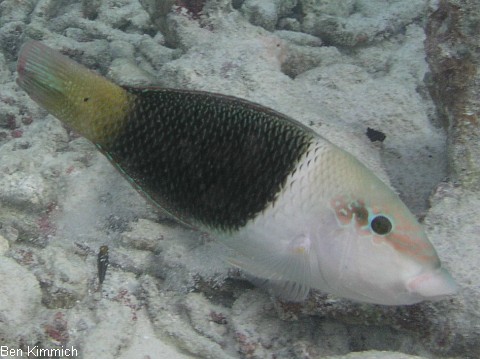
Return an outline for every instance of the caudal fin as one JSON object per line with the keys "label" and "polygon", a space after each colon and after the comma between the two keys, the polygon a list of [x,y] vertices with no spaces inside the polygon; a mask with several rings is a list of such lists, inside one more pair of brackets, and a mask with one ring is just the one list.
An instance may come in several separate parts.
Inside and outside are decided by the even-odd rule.
{"label": "caudal fin", "polygon": [[29,94],[29,96],[52,113],[65,91],[65,85],[74,72],[87,69],[38,41],[29,41],[23,45],[19,54],[17,65],[17,74],[18,72],[17,84]]}
{"label": "caudal fin", "polygon": [[98,143],[108,141],[109,137],[114,135],[129,108],[129,94],[121,87],[56,51],[37,41],[28,41],[22,48],[19,54],[17,66],[18,77],[17,84],[28,93],[32,99],[62,121],[68,124],[93,142]]}

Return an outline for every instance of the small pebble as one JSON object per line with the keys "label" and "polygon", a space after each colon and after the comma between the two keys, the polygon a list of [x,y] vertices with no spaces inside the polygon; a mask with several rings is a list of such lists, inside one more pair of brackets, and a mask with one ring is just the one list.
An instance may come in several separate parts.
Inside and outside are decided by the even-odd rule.
{"label": "small pebble", "polygon": [[9,249],[9,244],[6,238],[1,235],[0,236],[0,255],[4,255]]}

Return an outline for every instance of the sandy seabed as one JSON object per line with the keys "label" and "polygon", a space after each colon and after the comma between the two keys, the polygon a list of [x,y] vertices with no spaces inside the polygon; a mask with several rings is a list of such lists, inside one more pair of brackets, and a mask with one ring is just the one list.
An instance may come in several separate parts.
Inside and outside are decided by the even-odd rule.
{"label": "sandy seabed", "polygon": [[[425,58],[425,26],[439,19],[439,9],[425,0],[379,1],[224,0],[190,1],[121,0],[117,1],[3,0],[0,9],[0,357],[15,357],[36,346],[38,350],[72,349],[56,356],[86,358],[409,358],[475,358],[480,356],[480,278],[477,270],[480,194],[473,184],[477,175],[461,162],[465,157],[451,141],[451,133],[431,95],[430,70]],[[387,307],[355,303],[313,292],[304,304],[283,303],[247,282],[241,273],[225,265],[228,249],[205,234],[178,226],[145,201],[89,142],[63,127],[60,122],[38,107],[15,83],[17,52],[26,39],[38,39],[122,85],[154,85],[212,91],[244,98],[278,110],[317,130],[324,137],[355,154],[387,182],[392,184],[415,214],[420,217],[444,264],[457,280],[462,290],[451,299],[405,307]],[[101,245],[109,245],[110,266],[102,287],[97,282],[97,254]],[[462,146],[478,148],[477,126],[474,121]],[[386,141],[371,143],[365,135],[368,126],[386,134]],[[451,169],[470,173],[467,182]]]}

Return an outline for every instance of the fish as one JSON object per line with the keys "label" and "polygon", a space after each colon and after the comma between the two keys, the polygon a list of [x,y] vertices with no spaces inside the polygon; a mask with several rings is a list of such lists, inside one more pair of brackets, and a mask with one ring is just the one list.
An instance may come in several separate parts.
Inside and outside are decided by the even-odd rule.
{"label": "fish", "polygon": [[109,264],[109,250],[108,246],[104,245],[102,245],[99,249],[99,251],[97,255],[97,270],[99,283],[100,287],[104,282],[107,271]]}
{"label": "fish", "polygon": [[182,223],[208,233],[232,249],[234,254],[225,261],[242,270],[284,300],[304,301],[312,290],[355,301],[385,305],[408,305],[427,300],[439,300],[455,294],[458,287],[450,273],[442,266],[437,253],[419,222],[395,192],[355,157],[299,122],[270,108],[241,99],[216,93],[172,88],[120,86],[38,41],[27,41],[20,50],[17,65],[17,83],[39,105],[93,143],[141,194]]}

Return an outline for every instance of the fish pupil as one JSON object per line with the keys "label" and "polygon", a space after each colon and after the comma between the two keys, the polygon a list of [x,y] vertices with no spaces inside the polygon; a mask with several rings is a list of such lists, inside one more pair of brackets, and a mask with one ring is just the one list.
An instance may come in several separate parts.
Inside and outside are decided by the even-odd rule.
{"label": "fish pupil", "polygon": [[390,220],[386,217],[381,215],[379,215],[372,219],[371,223],[371,227],[373,231],[377,234],[382,235],[388,234],[392,229],[392,224]]}

